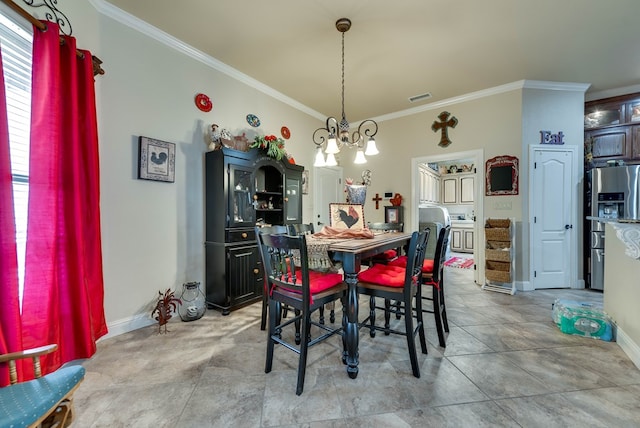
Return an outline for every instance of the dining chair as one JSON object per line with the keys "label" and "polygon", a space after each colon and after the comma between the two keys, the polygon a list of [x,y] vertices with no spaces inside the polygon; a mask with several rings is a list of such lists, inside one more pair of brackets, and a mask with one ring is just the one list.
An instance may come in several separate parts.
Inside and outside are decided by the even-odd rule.
{"label": "dining chair", "polygon": [[[269,287],[269,321],[265,373],[269,373],[272,369],[274,345],[278,344],[299,354],[296,394],[300,395],[303,391],[308,349],[313,346],[342,331],[342,327],[332,328],[311,320],[311,313],[326,304],[340,299],[344,302],[347,286],[343,279],[342,274],[330,272],[325,273],[309,270],[306,235],[297,236],[273,234],[259,234],[260,248],[265,265]],[[296,322],[301,322],[301,343],[297,346],[288,342],[282,330]],[[296,309],[296,316],[286,321],[278,316],[284,304]],[[311,325],[318,327],[321,331],[317,337],[311,338]]]}
{"label": "dining chair", "polygon": [[[259,235],[264,234],[287,234],[289,230],[288,226],[278,225],[273,226],[262,226],[264,227],[256,226],[255,229],[255,234],[259,246],[260,244]],[[263,294],[262,299],[261,322],[260,329],[265,331],[266,327],[268,308],[268,299],[269,293],[268,293],[266,273],[265,272]],[[279,314],[279,316],[284,315],[286,318],[286,308],[283,308],[284,314]],[[263,266],[265,265],[265,261],[263,258],[262,261]]]}
{"label": "dining chair", "polygon": [[[431,287],[431,293],[422,293],[422,299],[431,301],[431,309],[421,309],[426,313],[433,313],[440,346],[446,348],[446,342],[445,333],[449,333],[449,328],[446,311],[443,276],[450,231],[450,226],[446,225],[440,229],[433,259],[425,259],[422,266],[422,284]],[[389,263],[394,266],[403,266],[406,262],[406,258],[401,257]]]}
{"label": "dining chair", "polygon": [[[85,369],[80,365],[67,365],[43,376],[41,370],[40,357],[53,352],[59,348],[56,344],[44,346],[0,355],[0,365],[6,365],[8,369],[10,385],[0,388],[0,427],[66,427],[71,424],[74,416],[73,403],[73,394],[84,379]],[[35,378],[29,381],[19,382],[16,361],[21,359],[30,360]]]}
{"label": "dining chair", "polygon": [[[375,331],[380,331],[406,336],[407,343],[413,375],[419,379],[420,372],[415,344],[415,335],[419,336],[422,354],[427,354],[427,349],[422,316],[421,281],[421,269],[424,259],[424,253],[429,234],[427,230],[412,233],[406,258],[406,267],[380,264],[376,264],[358,274],[358,280],[357,289],[358,293],[385,299],[385,307],[375,308],[375,300],[371,300],[370,315],[360,323],[360,327],[369,327],[371,337],[375,337]],[[396,312],[404,317],[404,331],[390,328],[390,312]],[[385,322],[384,327],[376,325],[375,309],[385,309]],[[393,307],[388,303],[392,300],[402,301],[400,308]],[[416,325],[413,324],[413,316],[414,310],[412,304],[415,296],[415,303]]]}
{"label": "dining chair", "polygon": [[[381,263],[386,264],[398,257],[402,249],[398,248],[396,249],[391,249],[363,260],[363,263],[370,265],[377,263]],[[403,232],[403,223],[395,223],[369,222],[367,227],[372,231],[377,232]]]}
{"label": "dining chair", "polygon": [[[306,235],[315,233],[314,226],[312,222],[308,223],[290,224],[289,227],[289,235],[299,235],[304,234]],[[335,322],[335,302],[330,302],[327,306],[330,312],[330,322],[333,323]],[[325,321],[324,312],[325,308],[320,306],[319,311],[319,322],[323,325]]]}

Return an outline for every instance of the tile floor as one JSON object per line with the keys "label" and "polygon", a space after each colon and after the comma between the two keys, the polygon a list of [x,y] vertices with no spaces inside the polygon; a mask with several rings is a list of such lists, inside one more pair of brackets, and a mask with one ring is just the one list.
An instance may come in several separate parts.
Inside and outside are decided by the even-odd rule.
{"label": "tile floor", "polygon": [[[550,290],[519,293],[513,296],[481,290],[473,281],[472,270],[446,268],[448,314],[451,328],[446,349],[438,347],[432,316],[427,316],[428,355],[419,354],[422,377],[418,379],[412,376],[404,337],[378,335],[372,339],[364,329],[360,335],[360,372],[356,380],[349,379],[341,362],[341,340],[336,336],[310,350],[304,394],[295,396],[297,354],[276,346],[272,373],[264,374],[265,332],[260,330],[260,304],[249,306],[224,317],[211,309],[199,321],[170,323],[170,333],[159,335],[155,325],[99,342],[97,355],[83,363],[87,370],[86,378],[75,395],[76,418],[73,426],[82,427],[395,427],[640,427],[640,372],[616,344],[561,333],[551,320],[551,304],[557,296],[579,300],[601,300],[602,294],[580,290]],[[362,305],[361,319],[369,305]]]}

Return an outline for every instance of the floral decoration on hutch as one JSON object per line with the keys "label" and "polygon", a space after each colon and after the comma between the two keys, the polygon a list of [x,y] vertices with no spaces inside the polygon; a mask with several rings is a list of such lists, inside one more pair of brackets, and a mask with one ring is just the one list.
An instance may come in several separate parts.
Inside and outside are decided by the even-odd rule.
{"label": "floral decoration on hutch", "polygon": [[292,158],[288,157],[285,148],[285,141],[281,138],[279,138],[274,135],[268,135],[264,136],[255,136],[254,141],[250,146],[250,148],[257,148],[265,151],[267,156],[271,157],[277,160],[281,160],[284,156],[291,161]]}

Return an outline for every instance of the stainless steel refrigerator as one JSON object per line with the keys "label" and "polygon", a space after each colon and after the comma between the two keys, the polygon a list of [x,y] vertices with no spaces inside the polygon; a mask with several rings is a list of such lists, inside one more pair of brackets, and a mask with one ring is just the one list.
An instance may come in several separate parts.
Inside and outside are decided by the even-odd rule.
{"label": "stainless steel refrigerator", "polygon": [[[599,168],[592,169],[591,186],[591,216],[603,219],[622,221],[640,221],[640,165],[623,166]],[[603,290],[604,286],[604,229],[605,223],[595,220],[591,220],[590,253],[590,283],[592,289]]]}

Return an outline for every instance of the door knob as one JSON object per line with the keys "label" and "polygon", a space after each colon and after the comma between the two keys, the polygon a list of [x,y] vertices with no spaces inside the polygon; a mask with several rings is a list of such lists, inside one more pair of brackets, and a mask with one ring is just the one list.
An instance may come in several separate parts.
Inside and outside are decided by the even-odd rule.
{"label": "door knob", "polygon": [[566,226],[565,224],[565,229],[569,230],[567,229],[572,229],[573,226],[568,224]]}

